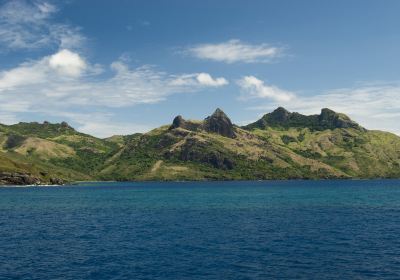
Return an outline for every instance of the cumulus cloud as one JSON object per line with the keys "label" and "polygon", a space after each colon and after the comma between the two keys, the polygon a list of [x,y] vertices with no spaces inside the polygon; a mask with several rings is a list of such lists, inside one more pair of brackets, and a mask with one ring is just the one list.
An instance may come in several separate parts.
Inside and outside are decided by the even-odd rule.
{"label": "cumulus cloud", "polygon": [[239,99],[252,99],[256,98],[269,99],[279,102],[287,102],[293,99],[295,95],[288,91],[283,90],[275,86],[266,84],[261,80],[253,76],[246,76],[241,79],[237,81],[237,83],[241,89],[242,93]]}
{"label": "cumulus cloud", "polygon": [[206,73],[199,73],[196,78],[199,83],[206,86],[220,86],[227,85],[228,83],[228,81],[224,78],[219,78],[213,79],[210,74]]}
{"label": "cumulus cloud", "polygon": [[77,48],[81,46],[85,40],[84,36],[79,32],[79,28],[73,27],[67,24],[54,22],[53,15],[58,11],[57,7],[49,3],[42,1],[15,0],[13,1],[8,1],[0,7],[0,45],[10,50],[29,49],[34,49],[52,46],[64,48]]}
{"label": "cumulus cloud", "polygon": [[[207,73],[198,73],[173,75],[157,70],[153,67],[147,65],[131,69],[124,61],[115,61],[110,66],[110,76],[106,78],[97,75],[99,66],[90,64],[86,59],[76,52],[64,49],[52,55],[46,56],[38,60],[26,62],[12,69],[0,71],[0,110],[8,120],[20,113],[40,113],[46,115],[63,116],[81,124],[82,129],[86,132],[92,132],[101,125],[111,124],[109,117],[105,120],[97,121],[93,119],[75,118],[67,112],[74,110],[87,110],[92,113],[97,110],[133,106],[139,104],[146,104],[159,102],[174,94],[194,92],[225,85],[229,82],[222,77],[216,78]],[[110,131],[117,132],[116,128]],[[135,125],[137,129],[141,125]],[[130,129],[134,126],[126,126]],[[117,131],[121,132],[122,128]]]}
{"label": "cumulus cloud", "polygon": [[20,92],[22,94],[30,89],[34,89],[40,92],[46,91],[53,87],[65,86],[69,86],[66,81],[62,81],[65,77],[78,78],[86,71],[97,71],[96,66],[88,65],[82,57],[77,53],[67,50],[62,50],[50,56],[47,56],[39,60],[35,61],[26,62],[12,69],[0,72],[0,92],[3,96],[14,91],[18,94]]}
{"label": "cumulus cloud", "polygon": [[87,66],[85,61],[76,53],[70,51],[66,49],[64,49],[49,57],[49,64],[50,68],[54,69],[61,74],[75,77],[80,76]]}
{"label": "cumulus cloud", "polygon": [[228,40],[230,41],[213,44],[200,44],[187,48],[184,52],[197,58],[221,62],[230,63],[242,62],[247,63],[254,63],[258,62],[263,63],[269,62],[273,59],[279,57],[283,52],[283,48],[271,46],[268,44],[262,44],[254,45],[245,43],[238,40]]}

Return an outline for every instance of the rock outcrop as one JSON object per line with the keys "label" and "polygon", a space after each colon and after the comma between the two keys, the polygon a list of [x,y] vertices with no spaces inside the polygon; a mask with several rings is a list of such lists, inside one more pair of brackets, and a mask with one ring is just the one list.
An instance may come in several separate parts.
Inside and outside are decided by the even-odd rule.
{"label": "rock outcrop", "polygon": [[0,185],[36,185],[41,184],[41,183],[40,179],[28,174],[18,173],[1,172],[0,175]]}
{"label": "rock outcrop", "polygon": [[319,116],[319,121],[320,125],[324,127],[345,128],[360,128],[360,127],[357,123],[353,121],[347,116],[346,115],[337,113],[327,108],[325,108],[321,110],[321,114]]}
{"label": "rock outcrop", "polygon": [[53,177],[51,178],[50,179],[50,184],[53,185],[64,185],[66,182],[62,179]]}
{"label": "rock outcrop", "polygon": [[216,133],[226,137],[232,138],[236,138],[233,125],[230,120],[227,116],[221,109],[217,108],[216,110],[211,116],[207,117],[204,121],[203,127],[205,131],[210,132]]}
{"label": "rock outcrop", "polygon": [[[63,185],[66,183],[63,179],[59,178],[53,177],[47,180],[42,180],[39,178],[27,173],[11,172],[0,172],[0,185],[41,185],[45,184],[56,185]],[[41,172],[41,175],[47,175],[47,172]]]}
{"label": "rock outcrop", "polygon": [[174,130],[172,129],[180,128],[192,131],[205,130],[205,131],[219,134],[225,137],[234,138],[236,137],[234,130],[234,127],[231,121],[227,116],[221,109],[217,108],[213,114],[205,119],[202,123],[184,120],[182,116],[179,115],[175,117],[172,124],[169,128],[169,130]]}
{"label": "rock outcrop", "polygon": [[178,128],[181,128],[192,131],[197,131],[200,127],[201,129],[201,123],[197,123],[190,121],[184,120],[182,116],[180,115],[179,115],[175,117],[172,124],[169,129],[170,130]]}

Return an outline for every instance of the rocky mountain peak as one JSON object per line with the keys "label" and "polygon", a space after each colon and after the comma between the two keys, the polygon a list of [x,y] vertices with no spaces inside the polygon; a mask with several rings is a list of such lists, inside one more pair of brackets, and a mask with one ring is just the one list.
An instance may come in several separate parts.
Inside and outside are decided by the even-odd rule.
{"label": "rocky mountain peak", "polygon": [[225,117],[227,118],[227,115],[219,108],[217,108],[212,115],[212,116]]}
{"label": "rocky mountain peak", "polygon": [[209,132],[212,132],[217,133],[223,136],[231,138],[235,138],[236,136],[234,132],[234,128],[232,123],[230,119],[228,117],[221,109],[217,108],[213,114],[205,119],[204,122],[204,129]]}
{"label": "rocky mountain peak", "polygon": [[301,128],[306,127],[315,130],[320,130],[340,128],[353,128],[362,130],[366,130],[360,126],[346,115],[339,113],[327,108],[322,108],[320,115],[303,115],[299,113],[295,112],[288,112],[284,107],[279,107],[271,113],[266,114],[259,120],[244,127],[246,129],[252,129],[256,128],[260,129],[264,129],[268,127],[279,127],[284,128],[297,127]]}
{"label": "rocky mountain peak", "polygon": [[273,111],[270,115],[270,118],[275,121],[278,122],[283,122],[287,121],[291,113],[284,108],[283,107],[279,107]]}
{"label": "rocky mountain peak", "polygon": [[173,120],[172,125],[171,124],[170,129],[176,129],[174,128],[182,127],[184,125],[185,121],[181,115],[176,116]]}
{"label": "rocky mountain peak", "polygon": [[350,119],[347,115],[339,113],[327,108],[323,108],[321,111],[320,115],[318,117],[320,125],[324,127],[337,128],[356,128],[361,129],[361,127],[355,122]]}

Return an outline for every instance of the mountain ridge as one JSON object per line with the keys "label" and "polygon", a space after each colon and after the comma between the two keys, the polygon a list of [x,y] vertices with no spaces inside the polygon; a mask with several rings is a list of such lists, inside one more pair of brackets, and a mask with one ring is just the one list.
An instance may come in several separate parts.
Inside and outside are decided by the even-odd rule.
{"label": "mountain ridge", "polygon": [[357,123],[353,121],[346,115],[341,113],[337,113],[334,111],[327,108],[321,109],[321,113],[318,115],[305,115],[295,112],[290,112],[282,107],[278,107],[277,109],[270,113],[264,115],[262,118],[255,122],[244,126],[244,128],[251,129],[258,128],[262,129],[268,126],[275,127],[281,127],[285,128],[294,127],[307,127],[311,129],[319,130],[341,128],[353,128],[362,130],[366,130]]}
{"label": "mountain ridge", "polygon": [[246,180],[291,179],[354,178],[400,178],[400,137],[390,133],[365,129],[345,115],[326,108],[322,109],[320,114],[307,116],[279,107],[271,113],[266,114],[256,122],[241,127],[233,124],[227,115],[219,108],[212,114],[201,121],[186,120],[179,115],[173,119],[172,124],[159,127],[146,133],[112,137],[101,139],[77,131],[65,122],[59,124],[43,123],[21,123],[13,125],[0,125],[0,184],[13,183],[24,183],[45,184],[76,181],[95,180]]}

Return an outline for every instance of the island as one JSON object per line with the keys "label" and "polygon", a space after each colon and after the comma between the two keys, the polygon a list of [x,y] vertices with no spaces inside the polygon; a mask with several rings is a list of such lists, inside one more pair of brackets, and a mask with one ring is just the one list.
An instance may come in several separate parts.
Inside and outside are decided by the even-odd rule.
{"label": "island", "polygon": [[322,109],[320,114],[306,116],[280,107],[255,122],[244,126],[235,125],[221,109],[216,109],[214,113],[202,120],[187,120],[179,115],[173,119],[172,124],[159,127],[148,132],[122,136],[118,135],[103,139],[98,138],[77,131],[65,122],[53,124],[46,121],[42,123],[33,122],[10,125],[0,125],[0,185],[57,185],[78,181],[140,181],[157,180],[161,181],[182,180],[263,180],[296,179],[400,178],[400,137],[392,133],[366,129],[345,115],[326,108]]}

